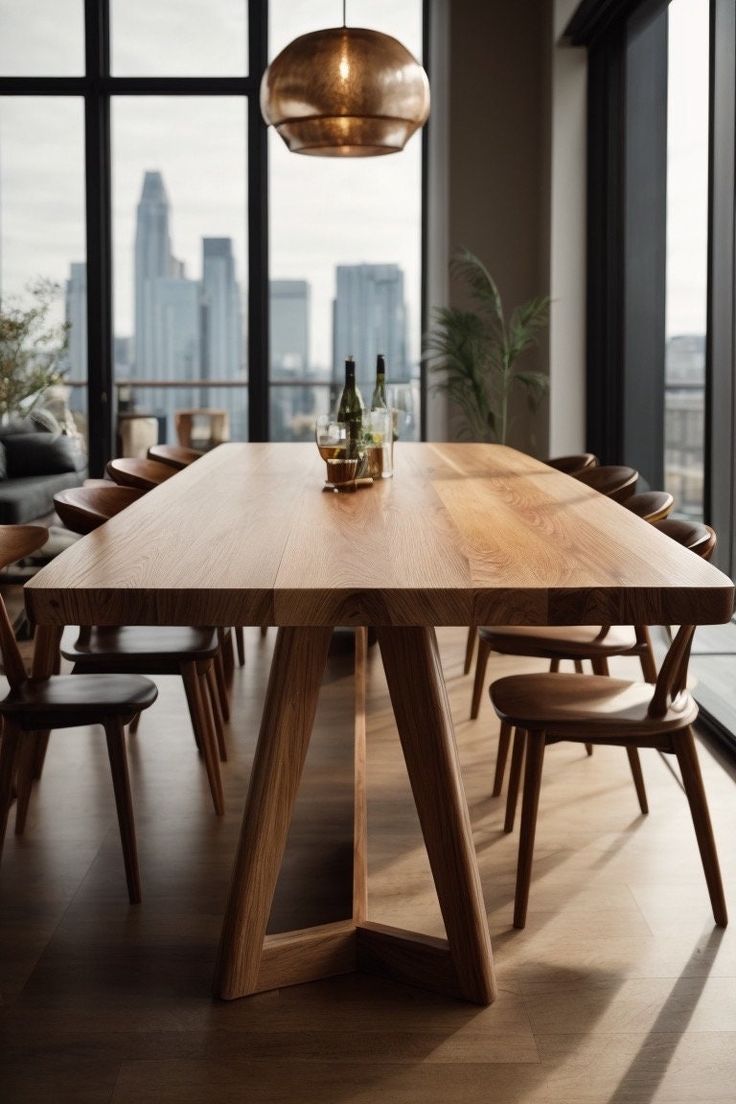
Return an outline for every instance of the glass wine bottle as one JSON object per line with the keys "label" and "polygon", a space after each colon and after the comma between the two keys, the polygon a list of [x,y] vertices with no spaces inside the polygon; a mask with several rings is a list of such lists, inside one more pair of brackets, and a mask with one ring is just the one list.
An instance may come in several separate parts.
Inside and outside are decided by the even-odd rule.
{"label": "glass wine bottle", "polygon": [[337,421],[346,423],[349,427],[348,458],[353,459],[360,459],[363,454],[363,437],[364,403],[356,382],[355,374],[356,370],[354,358],[350,356],[345,359],[345,384],[339,400],[337,415]]}
{"label": "glass wine bottle", "polygon": [[393,475],[393,429],[392,414],[386,398],[386,360],[384,355],[378,354],[376,364],[376,381],[372,397],[369,424],[369,443],[367,447],[367,460],[368,472],[374,479],[389,478]]}
{"label": "glass wine bottle", "polygon": [[388,405],[386,397],[386,363],[384,354],[378,354],[376,362],[376,381],[371,402],[371,411],[388,409]]}

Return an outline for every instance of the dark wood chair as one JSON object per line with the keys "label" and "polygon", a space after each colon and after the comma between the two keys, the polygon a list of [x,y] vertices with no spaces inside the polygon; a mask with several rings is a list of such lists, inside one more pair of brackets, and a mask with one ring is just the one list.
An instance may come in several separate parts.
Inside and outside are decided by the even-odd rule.
{"label": "dark wood chair", "polygon": [[[230,715],[227,704],[223,708],[222,695],[227,700],[217,634],[213,628],[143,626],[139,627],[81,627],[76,642],[62,644],[61,654],[74,665],[72,671],[84,674],[130,672],[153,676],[171,674],[180,675],[184,684],[196,743],[203,755],[215,809],[219,816],[224,813],[224,800],[218,758],[227,759],[223,725]],[[58,514],[73,531],[91,532],[131,503],[131,489],[111,484],[107,487],[75,488],[58,493],[54,500]],[[137,498],[145,492],[133,490]]]}
{"label": "dark wood chair", "polygon": [[581,453],[546,459],[545,463],[551,467],[566,474],[572,475],[576,475],[583,471],[598,465],[598,459],[593,453]]}
{"label": "dark wood chair", "polygon": [[[699,710],[686,688],[688,659],[695,627],[683,625],[678,632],[663,663],[655,686],[615,678],[573,674],[516,675],[498,680],[490,689],[492,703],[503,724],[516,727],[516,742],[526,759],[514,916],[514,927],[524,928],[526,920],[544,755],[547,744],[564,741],[620,746],[638,754],[639,748],[652,748],[677,757],[692,815],[716,925],[723,927],[727,925],[727,912],[713,833],[691,727]],[[713,532],[702,525],[702,554],[708,555],[716,541]]]}
{"label": "dark wood chair", "polygon": [[204,455],[201,451],[181,446],[162,444],[157,444],[149,447],[147,454],[149,459],[166,464],[179,470],[184,468]]}
{"label": "dark wood chair", "polygon": [[669,516],[674,506],[674,497],[667,491],[648,491],[635,494],[625,500],[624,504],[626,508],[644,520],[651,522],[661,521]]}
{"label": "dark wood chair", "polygon": [[624,503],[634,492],[639,477],[636,469],[620,465],[590,467],[576,474],[574,478],[617,502]]}
{"label": "dark wood chair", "polygon": [[173,477],[177,474],[179,469],[158,461],[141,458],[118,458],[108,462],[106,469],[108,475],[117,484],[127,487],[132,487],[146,491],[151,490],[168,479]]}
{"label": "dark wood chair", "polygon": [[119,486],[109,481],[100,481],[94,485],[71,488],[57,492],[54,496],[55,510],[62,523],[73,532],[85,535],[93,531],[106,521],[143,496],[146,492],[140,489]]}
{"label": "dark wood chair", "polygon": [[[126,756],[124,727],[133,717],[152,705],[158,690],[148,679],[129,674],[110,676],[52,676],[43,682],[28,678],[3,602],[0,597],[0,649],[10,690],[0,704],[3,732],[0,748],[0,855],[2,850],[16,776],[23,771],[24,761],[30,767],[36,755],[36,733],[96,724],[104,727],[111,770],[130,902],[135,904],[141,900],[140,881],[132,806]],[[13,563],[41,547],[48,538],[47,529],[37,526],[0,526],[0,568]]]}

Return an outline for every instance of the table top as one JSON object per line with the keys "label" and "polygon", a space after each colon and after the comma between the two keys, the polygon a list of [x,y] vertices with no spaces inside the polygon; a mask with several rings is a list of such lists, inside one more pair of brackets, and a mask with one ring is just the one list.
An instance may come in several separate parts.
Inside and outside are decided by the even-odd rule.
{"label": "table top", "polygon": [[165,482],[45,566],[25,587],[27,611],[37,624],[361,625],[582,624],[596,623],[711,624],[726,622],[733,611],[733,583],[723,574],[596,491],[526,455],[503,446],[474,444],[400,444],[395,447],[395,477],[353,494],[323,493],[324,467],[313,444],[223,444]]}

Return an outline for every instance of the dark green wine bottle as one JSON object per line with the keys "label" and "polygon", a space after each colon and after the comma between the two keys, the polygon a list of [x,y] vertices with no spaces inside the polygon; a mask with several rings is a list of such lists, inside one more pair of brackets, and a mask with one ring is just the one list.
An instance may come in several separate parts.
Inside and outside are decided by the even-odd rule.
{"label": "dark green wine bottle", "polygon": [[338,421],[348,423],[350,438],[348,450],[348,459],[358,459],[363,453],[363,433],[364,403],[355,379],[355,362],[353,356],[348,356],[345,361],[345,384],[340,397],[337,414]]}
{"label": "dark green wine bottle", "polygon": [[388,409],[386,394],[386,364],[384,355],[380,354],[377,356],[376,369],[376,381],[371,402],[371,410],[377,410]]}

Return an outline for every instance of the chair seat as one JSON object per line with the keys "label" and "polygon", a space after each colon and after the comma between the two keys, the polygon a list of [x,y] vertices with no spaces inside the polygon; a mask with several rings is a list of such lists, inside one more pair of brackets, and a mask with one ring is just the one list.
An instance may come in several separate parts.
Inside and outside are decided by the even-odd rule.
{"label": "chair seat", "polygon": [[123,627],[91,627],[87,640],[81,637],[71,642],[63,641],[60,654],[75,664],[76,669],[83,672],[104,671],[108,673],[131,671],[148,674],[179,673],[181,663],[209,659],[215,656],[218,647],[216,630],[207,628],[155,626],[127,626]]}
{"label": "chair seat", "polygon": [[647,712],[654,691],[650,684],[612,678],[605,676],[545,673],[537,675],[516,675],[500,679],[492,684],[489,691],[492,703],[500,718],[510,724],[524,729],[542,730],[567,739],[625,741],[630,737],[651,738],[656,746],[656,735],[686,727],[697,718],[698,708],[689,693],[681,694],[662,718],[650,718]]}
{"label": "chair seat", "polygon": [[16,690],[12,690],[0,703],[0,715],[8,715],[22,728],[29,731],[41,728],[60,728],[99,722],[106,716],[130,717],[153,704],[157,696],[157,687],[147,679],[136,675],[60,675],[40,682],[26,681]]}
{"label": "chair seat", "polygon": [[478,634],[488,642],[492,650],[502,654],[523,655],[541,658],[558,657],[581,658],[594,658],[621,654],[636,648],[637,640],[634,628],[630,626],[610,626],[605,635],[601,636],[601,625],[593,626],[534,627],[520,626],[481,627]]}

